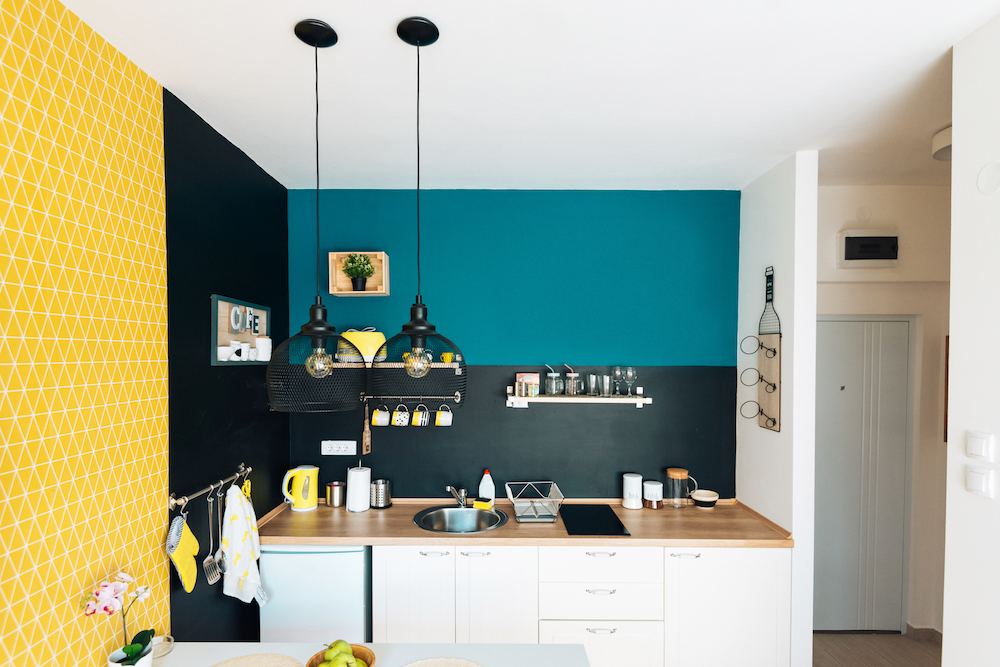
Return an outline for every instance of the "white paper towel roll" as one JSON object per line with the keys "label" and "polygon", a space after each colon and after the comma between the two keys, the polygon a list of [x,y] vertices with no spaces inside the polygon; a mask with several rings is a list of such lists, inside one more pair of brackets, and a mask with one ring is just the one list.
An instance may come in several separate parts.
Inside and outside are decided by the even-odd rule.
{"label": "white paper towel roll", "polygon": [[348,485],[347,494],[347,510],[351,512],[360,512],[367,511],[370,507],[371,468],[367,467],[358,466],[360,467],[349,468],[347,478]]}

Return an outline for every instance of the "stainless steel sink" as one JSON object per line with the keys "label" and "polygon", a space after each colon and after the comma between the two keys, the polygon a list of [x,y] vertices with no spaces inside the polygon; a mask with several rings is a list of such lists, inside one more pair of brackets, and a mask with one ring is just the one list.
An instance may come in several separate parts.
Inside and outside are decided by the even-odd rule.
{"label": "stainless steel sink", "polygon": [[478,533],[492,530],[504,525],[508,519],[507,515],[501,511],[496,509],[491,511],[473,508],[463,508],[452,505],[428,508],[417,513],[412,521],[419,527],[428,531],[458,534]]}

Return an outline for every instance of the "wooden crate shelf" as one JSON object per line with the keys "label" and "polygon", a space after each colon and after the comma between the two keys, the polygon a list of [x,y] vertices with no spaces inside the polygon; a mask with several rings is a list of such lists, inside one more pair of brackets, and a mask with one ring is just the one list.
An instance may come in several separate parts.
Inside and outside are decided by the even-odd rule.
{"label": "wooden crate shelf", "polygon": [[[332,295],[337,297],[368,296],[389,296],[389,258],[386,252],[353,251],[329,252],[329,290]],[[369,256],[375,269],[375,273],[367,280],[365,291],[353,291],[351,279],[345,275],[342,270],[345,261],[351,253],[365,254]]]}

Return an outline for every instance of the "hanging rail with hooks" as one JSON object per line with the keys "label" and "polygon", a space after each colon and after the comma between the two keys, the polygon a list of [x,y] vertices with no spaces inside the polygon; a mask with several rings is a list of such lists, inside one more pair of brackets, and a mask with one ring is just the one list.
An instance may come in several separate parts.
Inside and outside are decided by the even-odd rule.
{"label": "hanging rail with hooks", "polygon": [[229,482],[237,480],[240,476],[247,476],[252,471],[252,467],[246,465],[242,462],[237,469],[236,473],[204,488],[194,493],[177,498],[175,493],[171,493],[168,502],[168,507],[172,511],[178,508],[183,510],[188,502],[200,496],[207,494]]}

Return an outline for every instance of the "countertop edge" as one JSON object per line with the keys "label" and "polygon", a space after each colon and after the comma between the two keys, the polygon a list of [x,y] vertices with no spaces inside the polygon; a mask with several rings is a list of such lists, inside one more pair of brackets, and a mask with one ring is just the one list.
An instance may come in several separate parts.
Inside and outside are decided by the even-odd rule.
{"label": "countertop edge", "polygon": [[[309,534],[260,535],[260,544],[265,545],[318,545],[387,546],[411,545],[446,546],[476,545],[515,546],[579,546],[583,544],[612,544],[623,546],[698,548],[794,548],[794,542],[791,533],[754,510],[735,499],[725,499],[719,503],[735,506],[774,532],[775,538],[766,539],[720,538],[640,538],[628,536],[520,537],[500,537],[488,532],[471,535],[446,535],[429,532],[425,535],[413,536],[320,536]],[[417,505],[443,502],[440,498],[406,498],[392,500],[395,505]],[[257,526],[261,527],[288,510],[288,505],[283,503],[263,516]],[[610,505],[620,504],[617,499],[566,499],[570,503],[606,503]],[[507,501],[498,499],[498,506]],[[505,508],[509,516],[511,508]],[[322,498],[320,504],[326,505]]]}

